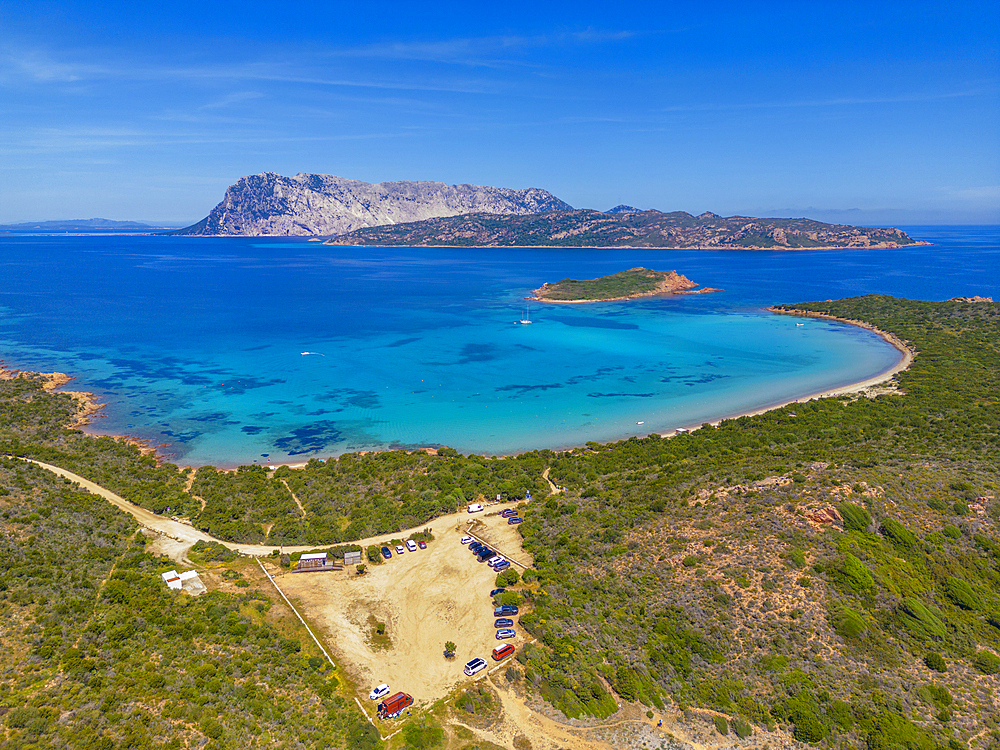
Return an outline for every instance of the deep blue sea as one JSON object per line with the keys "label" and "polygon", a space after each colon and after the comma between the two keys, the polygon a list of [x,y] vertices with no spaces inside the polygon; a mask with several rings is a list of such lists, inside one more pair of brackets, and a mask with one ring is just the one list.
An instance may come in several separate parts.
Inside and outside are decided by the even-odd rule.
{"label": "deep blue sea", "polygon": [[[132,435],[159,445],[167,458],[187,465],[295,462],[364,449],[449,445],[465,453],[504,454],[544,447],[560,448],[695,425],[868,378],[893,366],[900,354],[875,335],[854,326],[768,314],[767,305],[878,293],[929,300],[976,295],[1000,297],[1000,227],[912,227],[903,227],[911,236],[936,244],[897,250],[746,252],[637,250],[352,248],[289,239],[137,237],[0,237],[0,356],[8,368],[65,372],[77,377],[69,389],[94,391],[108,406],[93,432]],[[516,324],[525,314],[524,297],[544,282],[600,276],[637,266],[678,271],[702,285],[726,289],[722,293],[583,305],[531,305],[529,326]]]}

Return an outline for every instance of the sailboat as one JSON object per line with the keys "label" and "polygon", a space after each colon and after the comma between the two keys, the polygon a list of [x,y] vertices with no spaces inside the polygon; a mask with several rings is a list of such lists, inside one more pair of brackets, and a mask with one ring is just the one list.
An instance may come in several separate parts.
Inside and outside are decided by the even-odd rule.
{"label": "sailboat", "polygon": [[518,321],[523,325],[531,324],[532,322],[530,319],[528,308],[529,304],[526,300],[526,308],[525,319]]}

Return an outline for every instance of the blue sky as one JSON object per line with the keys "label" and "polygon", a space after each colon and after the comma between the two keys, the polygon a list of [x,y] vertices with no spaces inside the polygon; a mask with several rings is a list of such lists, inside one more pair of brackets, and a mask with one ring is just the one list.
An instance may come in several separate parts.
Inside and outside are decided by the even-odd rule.
{"label": "blue sky", "polygon": [[373,182],[413,179],[547,189],[574,206],[607,209],[617,204],[700,213],[801,216],[852,223],[1000,223],[1000,4],[983,2],[845,2],[478,3],[20,2],[0,0],[0,223],[83,217],[195,222],[220,201],[227,186],[244,174],[320,172]]}

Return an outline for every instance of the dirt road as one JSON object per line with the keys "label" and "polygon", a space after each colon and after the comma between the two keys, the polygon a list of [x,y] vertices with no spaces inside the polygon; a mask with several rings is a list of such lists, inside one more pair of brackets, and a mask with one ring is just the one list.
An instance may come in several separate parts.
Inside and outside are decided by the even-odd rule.
{"label": "dirt road", "polygon": [[[213,541],[242,554],[257,556],[266,556],[280,549],[286,552],[300,552],[318,548],[326,545],[292,545],[276,546],[229,542],[218,539],[189,525],[154,513],[134,504],[105,488],[79,475],[62,468],[35,460],[23,458],[22,459],[77,483],[89,491],[106,499],[117,507],[133,516],[142,526],[171,538],[180,544],[165,544],[171,550],[171,556],[182,555],[197,541]],[[443,530],[460,527],[474,517],[464,511],[439,517],[426,524],[410,529],[348,542],[333,542],[329,544],[358,544],[364,547],[392,538],[405,538],[415,531],[430,527]],[[491,505],[488,512],[493,513],[505,507],[513,507],[513,503]]]}

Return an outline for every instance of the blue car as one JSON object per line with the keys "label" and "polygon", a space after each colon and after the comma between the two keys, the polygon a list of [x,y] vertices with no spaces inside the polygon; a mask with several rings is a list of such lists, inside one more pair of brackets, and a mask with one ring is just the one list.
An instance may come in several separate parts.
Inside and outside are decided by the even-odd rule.
{"label": "blue car", "polygon": [[501,617],[513,615],[517,615],[519,611],[518,607],[514,605],[502,605],[494,608],[494,617]]}
{"label": "blue car", "polygon": [[512,508],[508,508],[501,511],[500,515],[504,518],[508,518],[516,515],[516,510]]}
{"label": "blue car", "polygon": [[496,588],[490,592],[490,596],[492,597],[504,592],[507,590],[504,588]]}
{"label": "blue car", "polygon": [[511,525],[519,524],[523,522],[523,519],[515,516],[508,519],[508,524]]}
{"label": "blue car", "polygon": [[498,563],[493,566],[494,571],[501,572],[509,568],[510,568],[510,563],[505,560],[499,563]]}
{"label": "blue car", "polygon": [[392,553],[388,546],[382,546],[380,551],[382,555],[386,560],[392,557]]}
{"label": "blue car", "polygon": [[498,629],[501,628],[508,628],[514,626],[514,621],[509,618],[497,618],[494,623],[494,627]]}

